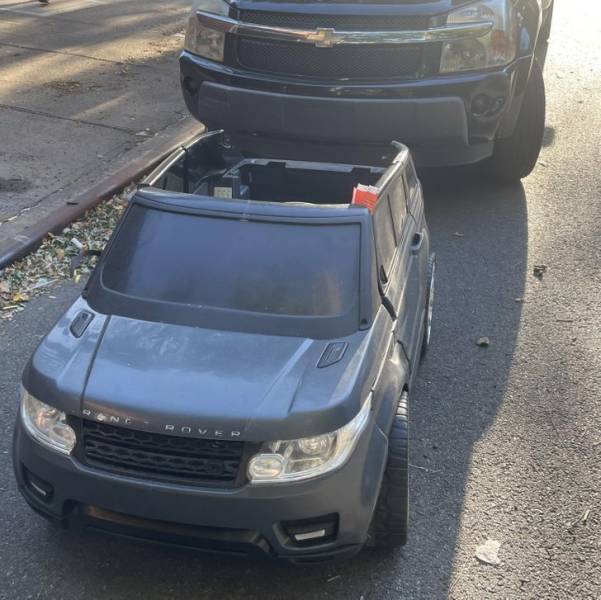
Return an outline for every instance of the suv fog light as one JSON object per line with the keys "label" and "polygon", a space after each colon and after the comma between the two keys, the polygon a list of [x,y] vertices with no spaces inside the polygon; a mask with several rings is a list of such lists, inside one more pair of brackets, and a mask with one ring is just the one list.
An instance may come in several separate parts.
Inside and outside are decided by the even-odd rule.
{"label": "suv fog light", "polygon": [[476,115],[482,115],[487,112],[490,108],[492,103],[490,98],[483,94],[479,94],[473,99],[472,104],[472,112]]}
{"label": "suv fog light", "polygon": [[40,401],[23,389],[21,401],[21,419],[26,430],[36,441],[50,449],[65,454],[70,454],[76,444],[76,435],[74,429],[67,424],[65,413]]}

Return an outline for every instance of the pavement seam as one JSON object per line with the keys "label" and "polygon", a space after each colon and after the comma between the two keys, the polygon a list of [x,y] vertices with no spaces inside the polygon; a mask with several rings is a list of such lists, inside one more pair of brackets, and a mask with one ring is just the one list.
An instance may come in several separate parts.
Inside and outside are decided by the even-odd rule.
{"label": "pavement seam", "polygon": [[70,117],[66,117],[43,111],[12,105],[0,103],[0,107],[9,110],[13,110],[19,112],[61,120],[73,122],[80,124],[104,128],[132,135],[136,135],[137,132],[133,129],[116,126]]}

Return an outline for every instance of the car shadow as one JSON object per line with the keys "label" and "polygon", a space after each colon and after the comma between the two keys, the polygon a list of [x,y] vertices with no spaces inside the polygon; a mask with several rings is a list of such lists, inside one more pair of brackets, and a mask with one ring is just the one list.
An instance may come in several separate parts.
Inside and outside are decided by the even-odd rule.
{"label": "car shadow", "polygon": [[[37,520],[27,528],[28,561],[41,564],[46,582],[50,577],[55,597],[80,598],[89,593],[96,598],[304,598],[422,598],[433,599],[451,596],[455,578],[461,570],[461,561],[473,561],[473,548],[460,546],[467,516],[464,508],[469,491],[471,465],[475,446],[491,427],[502,404],[519,328],[527,264],[527,207],[523,186],[498,187],[478,179],[470,169],[422,172],[427,214],[438,259],[435,318],[432,344],[411,397],[411,518],[410,543],[396,552],[365,551],[349,561],[298,567],[272,563],[210,556],[86,533],[58,530]],[[477,341],[487,336],[489,347],[479,347]],[[17,512],[30,514],[23,502]]]}

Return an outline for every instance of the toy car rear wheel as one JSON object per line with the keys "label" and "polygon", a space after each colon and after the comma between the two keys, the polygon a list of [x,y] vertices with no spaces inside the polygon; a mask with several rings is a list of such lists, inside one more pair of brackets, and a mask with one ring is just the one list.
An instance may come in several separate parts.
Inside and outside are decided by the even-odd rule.
{"label": "toy car rear wheel", "polygon": [[428,263],[428,268],[426,294],[425,319],[424,330],[421,348],[421,358],[423,359],[427,353],[430,344],[431,334],[431,329],[433,313],[435,285],[436,263],[436,257],[435,253],[432,253]]}
{"label": "toy car rear wheel", "polygon": [[493,156],[484,162],[485,173],[500,182],[509,183],[514,182],[526,177],[534,170],[542,147],[545,125],[546,102],[544,82],[542,68],[536,59],[533,64],[530,79],[528,83],[520,113],[512,136],[496,141]]}
{"label": "toy car rear wheel", "polygon": [[408,474],[409,470],[408,433],[408,393],[404,390],[399,401],[393,421],[389,436],[389,445],[387,462],[379,496],[368,536],[368,545],[380,548],[393,548],[405,545],[407,541],[409,495],[409,487]]}

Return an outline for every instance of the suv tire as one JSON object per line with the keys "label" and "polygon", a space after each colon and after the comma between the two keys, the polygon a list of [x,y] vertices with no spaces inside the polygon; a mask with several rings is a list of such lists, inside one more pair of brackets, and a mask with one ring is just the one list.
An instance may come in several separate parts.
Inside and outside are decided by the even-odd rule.
{"label": "suv tire", "polygon": [[369,545],[384,548],[395,548],[405,545],[407,541],[408,513],[409,497],[408,473],[409,469],[408,456],[408,393],[403,391],[396,410],[389,436],[388,458],[376,507],[368,535]]}
{"label": "suv tire", "polygon": [[541,150],[545,127],[545,118],[546,106],[545,89],[542,68],[536,59],[533,64],[524,99],[514,132],[510,138],[496,140],[493,155],[484,164],[486,172],[496,180],[505,183],[511,183],[526,177],[534,170]]}

